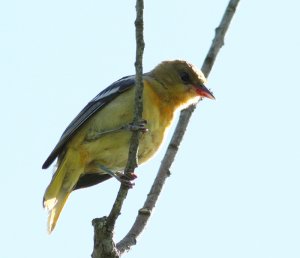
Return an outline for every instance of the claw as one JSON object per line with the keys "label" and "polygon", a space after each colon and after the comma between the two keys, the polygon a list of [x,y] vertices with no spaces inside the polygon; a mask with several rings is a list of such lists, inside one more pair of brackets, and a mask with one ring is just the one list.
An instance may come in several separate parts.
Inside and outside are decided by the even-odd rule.
{"label": "claw", "polygon": [[116,175],[118,177],[118,181],[123,185],[129,188],[131,188],[135,185],[132,181],[136,179],[137,177],[138,176],[134,173],[133,172],[128,174],[128,176],[126,173],[126,175],[120,172],[117,172]]}
{"label": "claw", "polygon": [[123,179],[132,181],[136,179],[137,177],[137,175],[133,172],[132,172],[128,174],[124,174],[120,175],[120,178]]}
{"label": "claw", "polygon": [[106,173],[113,177],[117,179],[120,183],[129,188],[131,188],[135,185],[132,181],[136,179],[137,177],[137,175],[136,174],[132,172],[128,174],[124,174],[124,173],[120,171],[114,172],[109,169],[101,164],[97,163],[96,163],[98,167]]}
{"label": "claw", "polygon": [[132,188],[134,188],[132,187],[136,184],[130,181],[125,179],[121,179],[120,181],[122,185],[131,189]]}
{"label": "claw", "polygon": [[132,131],[142,131],[140,132],[144,133],[148,132],[148,128],[146,127],[147,123],[147,120],[142,120],[140,121],[136,124],[131,123],[129,124],[128,125],[128,129]]}

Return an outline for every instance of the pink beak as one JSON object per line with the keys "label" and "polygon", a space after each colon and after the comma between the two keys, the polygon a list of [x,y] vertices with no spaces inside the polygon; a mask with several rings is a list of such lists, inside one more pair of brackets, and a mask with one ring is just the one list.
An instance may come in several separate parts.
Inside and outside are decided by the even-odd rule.
{"label": "pink beak", "polygon": [[215,99],[215,98],[211,92],[202,84],[195,86],[196,90],[199,95],[199,96],[204,97],[211,99]]}

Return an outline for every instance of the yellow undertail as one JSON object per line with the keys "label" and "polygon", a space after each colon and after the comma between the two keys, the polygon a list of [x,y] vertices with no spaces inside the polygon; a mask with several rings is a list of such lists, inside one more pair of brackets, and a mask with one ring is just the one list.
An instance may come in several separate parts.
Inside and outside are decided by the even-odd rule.
{"label": "yellow undertail", "polygon": [[49,213],[48,220],[48,231],[50,234],[53,230],[56,224],[60,214],[71,192],[78,180],[80,176],[83,171],[83,167],[80,163],[79,153],[76,151],[69,148],[63,159],[58,166],[57,170],[56,170],[50,183],[45,192],[44,197],[43,206],[47,209]]}

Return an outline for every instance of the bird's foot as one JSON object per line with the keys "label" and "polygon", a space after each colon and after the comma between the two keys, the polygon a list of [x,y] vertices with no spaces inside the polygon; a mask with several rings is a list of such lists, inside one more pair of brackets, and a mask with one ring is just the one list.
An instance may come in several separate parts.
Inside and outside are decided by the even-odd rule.
{"label": "bird's foot", "polygon": [[130,123],[124,127],[127,127],[125,128],[131,131],[142,131],[140,132],[144,133],[148,132],[148,128],[146,127],[147,123],[147,120],[144,120],[144,119],[140,121],[136,124],[132,123]]}
{"label": "bird's foot", "polygon": [[119,172],[116,173],[116,174],[118,177],[118,181],[123,185],[129,188],[131,188],[135,185],[132,181],[136,179],[137,177],[137,175],[136,174],[132,172],[133,173],[126,174]]}

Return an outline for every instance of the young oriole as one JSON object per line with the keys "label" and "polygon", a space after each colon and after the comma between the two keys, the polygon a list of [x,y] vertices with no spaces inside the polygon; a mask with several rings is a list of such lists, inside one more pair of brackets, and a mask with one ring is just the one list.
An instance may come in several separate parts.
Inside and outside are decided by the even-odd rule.
{"label": "young oriole", "polygon": [[[135,76],[127,76],[113,83],[89,102],[64,131],[59,141],[43,165],[43,169],[48,168],[54,160],[58,158],[56,170],[49,185],[45,191],[43,203],[45,208],[49,211],[48,226],[49,233],[53,230],[62,209],[69,195],[73,190],[94,185],[114,176],[118,177],[115,173],[123,170],[127,162],[129,145],[131,134],[129,125],[133,121]],[[200,97],[215,98],[212,94],[204,85],[206,80],[201,71],[191,64],[183,60],[163,61],[151,71],[143,75],[144,90],[143,95],[143,117],[147,122],[146,126],[148,131],[141,135],[139,146],[138,157],[139,164],[143,163],[152,157],[162,143],[166,130],[171,124],[175,111],[184,106],[198,101]]]}

